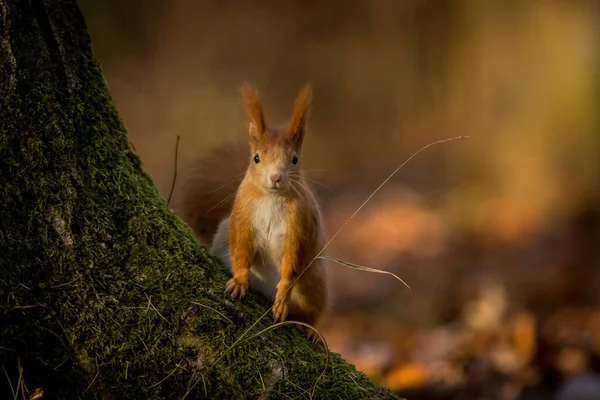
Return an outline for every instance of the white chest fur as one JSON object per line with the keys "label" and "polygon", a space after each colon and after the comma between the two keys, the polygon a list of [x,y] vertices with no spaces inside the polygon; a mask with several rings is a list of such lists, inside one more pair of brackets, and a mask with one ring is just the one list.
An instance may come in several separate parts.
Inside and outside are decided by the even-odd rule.
{"label": "white chest fur", "polygon": [[265,196],[255,202],[253,219],[255,256],[253,264],[250,271],[250,289],[260,293],[267,298],[273,300],[275,295],[276,286],[280,279],[281,267],[287,229],[286,206],[284,199],[278,196]]}
{"label": "white chest fur", "polygon": [[264,258],[274,264],[277,269],[279,269],[281,258],[283,254],[285,238],[287,230],[286,205],[285,200],[279,196],[271,195],[273,196],[266,196],[256,201],[254,206],[253,225],[255,232],[255,250]]}

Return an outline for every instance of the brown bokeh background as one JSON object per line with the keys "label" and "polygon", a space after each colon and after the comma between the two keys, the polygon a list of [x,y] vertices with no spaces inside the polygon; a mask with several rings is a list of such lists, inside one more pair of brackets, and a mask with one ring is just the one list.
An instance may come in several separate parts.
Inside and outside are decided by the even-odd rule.
{"label": "brown bokeh background", "polygon": [[414,399],[524,399],[569,398],[569,390],[594,390],[600,365],[600,199],[598,152],[600,145],[600,2],[592,0],[550,0],[535,2],[487,0],[354,0],[300,1],[80,0],[96,52],[131,140],[161,193],[167,198],[172,182],[176,136],[180,134],[179,169],[214,145],[245,136],[246,121],[238,90],[244,80],[256,84],[264,100],[268,122],[285,122],[298,89],[307,80],[314,85],[314,105],[303,156],[323,206],[330,234],[336,231],[374,188],[412,153],[432,141],[465,134],[471,139],[434,146],[414,159],[381,191],[332,244],[328,253],[343,260],[396,273],[411,285],[411,291],[389,276],[358,271],[330,263],[335,303],[321,327],[331,347],[379,382]]}

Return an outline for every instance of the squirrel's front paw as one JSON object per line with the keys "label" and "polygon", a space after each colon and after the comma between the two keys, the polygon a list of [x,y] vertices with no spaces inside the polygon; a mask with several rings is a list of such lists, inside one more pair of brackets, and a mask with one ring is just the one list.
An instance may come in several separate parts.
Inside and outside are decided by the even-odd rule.
{"label": "squirrel's front paw", "polygon": [[287,299],[283,297],[277,296],[276,295],[275,305],[274,303],[273,310],[272,308],[275,322],[281,321],[285,320],[288,314],[288,310]]}
{"label": "squirrel's front paw", "polygon": [[235,298],[242,298],[245,294],[248,288],[248,282],[240,279],[233,276],[228,282],[226,286],[226,292],[230,294]]}

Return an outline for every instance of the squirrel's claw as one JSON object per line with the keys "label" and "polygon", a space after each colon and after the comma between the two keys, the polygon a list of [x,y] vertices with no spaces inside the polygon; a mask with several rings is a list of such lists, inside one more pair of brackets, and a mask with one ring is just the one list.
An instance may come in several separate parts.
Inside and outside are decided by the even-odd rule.
{"label": "squirrel's claw", "polygon": [[281,301],[276,300],[272,310],[273,310],[273,314],[275,322],[280,322],[285,320],[288,314],[288,307],[287,302],[283,299],[279,300]]}
{"label": "squirrel's claw", "polygon": [[232,297],[237,298],[239,297],[241,299],[246,293],[248,287],[248,283],[243,283],[239,282],[235,277],[229,280],[226,286],[226,287],[225,291],[231,295]]}
{"label": "squirrel's claw", "polygon": [[315,330],[302,325],[296,325],[296,326],[307,338],[307,339],[316,344],[323,345],[324,345],[320,337]]}

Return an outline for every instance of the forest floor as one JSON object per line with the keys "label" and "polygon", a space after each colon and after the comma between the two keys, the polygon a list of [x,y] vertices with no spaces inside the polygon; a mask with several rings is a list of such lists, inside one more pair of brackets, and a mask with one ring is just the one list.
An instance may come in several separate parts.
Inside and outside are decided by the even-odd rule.
{"label": "forest floor", "polygon": [[[412,400],[481,399],[531,400],[555,398],[572,400],[568,393],[581,390],[591,399],[600,398],[600,326],[599,260],[600,216],[591,207],[567,221],[549,226],[525,224],[516,210],[482,230],[466,233],[453,228],[442,210],[426,205],[415,194],[399,191],[369,206],[329,250],[329,254],[347,261],[396,273],[411,286],[411,291],[389,276],[348,269],[336,264],[331,265],[335,300],[331,313],[321,326],[332,348],[375,380]],[[328,225],[332,231],[341,225],[357,204],[342,196],[328,199]]]}

